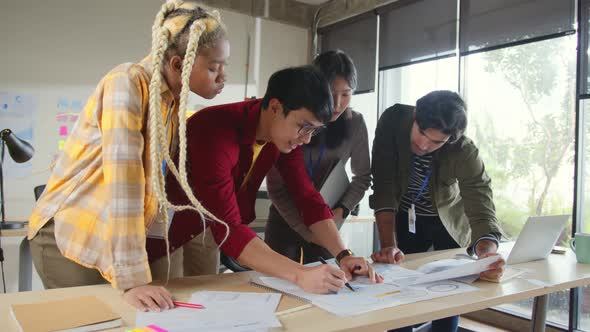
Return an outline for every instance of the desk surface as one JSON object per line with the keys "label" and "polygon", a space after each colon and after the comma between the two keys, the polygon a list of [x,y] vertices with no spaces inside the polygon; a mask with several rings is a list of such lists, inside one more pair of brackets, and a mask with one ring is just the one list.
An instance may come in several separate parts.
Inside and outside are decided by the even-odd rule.
{"label": "desk surface", "polygon": [[8,229],[2,230],[2,232],[1,236],[4,237],[22,237],[27,235],[28,229],[28,225],[24,225],[24,227],[23,228],[15,229]]}
{"label": "desk surface", "polygon": [[[552,255],[546,260],[520,264],[516,267],[526,269],[530,272],[522,278],[517,278],[498,284],[479,281],[474,284],[480,289],[475,292],[440,298],[376,311],[352,317],[340,318],[315,307],[281,316],[280,319],[286,331],[383,331],[389,329],[474,311],[494,306],[584,285],[590,283],[590,264],[577,264],[573,253],[569,251],[564,255]],[[94,295],[108,304],[123,317],[125,327],[109,331],[124,331],[135,325],[135,311],[125,303],[119,292],[106,285],[101,285],[0,295],[0,322],[8,322],[7,326],[3,326],[3,331],[16,331],[16,327],[9,313],[10,304],[40,302],[84,295]],[[187,300],[194,291],[237,287],[247,282],[249,274],[247,272],[220,275],[186,278],[171,280],[168,287],[178,300]],[[448,258],[463,250],[457,249],[423,254],[407,255],[404,267],[413,268],[434,260]]]}

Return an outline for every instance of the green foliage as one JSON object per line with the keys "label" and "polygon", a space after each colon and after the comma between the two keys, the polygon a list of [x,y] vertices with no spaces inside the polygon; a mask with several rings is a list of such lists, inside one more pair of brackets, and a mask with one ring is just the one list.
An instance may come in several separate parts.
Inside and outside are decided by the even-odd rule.
{"label": "green foliage", "polygon": [[[491,114],[477,117],[475,139],[479,143],[482,156],[486,162],[487,172],[493,180],[495,199],[498,215],[507,233],[513,235],[518,234],[527,216],[556,213],[571,213],[573,192],[571,197],[560,197],[551,194],[554,182],[560,171],[570,171],[573,166],[574,120],[575,113],[573,107],[574,96],[575,54],[568,54],[564,46],[568,41],[566,37],[559,40],[553,40],[533,43],[487,52],[484,56],[486,72],[493,75],[499,75],[516,90],[522,99],[525,109],[514,111],[526,112],[528,119],[521,138],[503,137],[497,134],[497,126],[502,124]],[[529,191],[528,206],[515,206],[510,188],[514,188],[515,183],[523,184]],[[546,106],[556,100],[560,100],[558,109]]]}

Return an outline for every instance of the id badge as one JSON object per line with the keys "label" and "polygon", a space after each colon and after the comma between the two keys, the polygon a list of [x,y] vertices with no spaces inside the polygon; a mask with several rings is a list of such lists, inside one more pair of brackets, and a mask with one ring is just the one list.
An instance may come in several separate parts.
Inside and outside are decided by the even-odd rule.
{"label": "id badge", "polygon": [[408,220],[409,232],[413,234],[417,233],[416,232],[416,219],[415,208],[414,204],[411,204],[411,206],[409,210],[408,211]]}

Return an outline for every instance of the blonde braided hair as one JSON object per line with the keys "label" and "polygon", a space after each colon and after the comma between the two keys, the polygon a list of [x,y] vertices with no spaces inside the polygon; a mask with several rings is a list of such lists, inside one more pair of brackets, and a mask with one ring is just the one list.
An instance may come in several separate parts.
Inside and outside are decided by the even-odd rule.
{"label": "blonde braided hair", "polygon": [[[153,189],[158,200],[160,212],[164,208],[179,211],[189,209],[200,213],[204,237],[207,217],[223,225],[227,230],[222,245],[229,235],[229,226],[203,207],[194,195],[188,181],[186,169],[187,142],[186,137],[186,106],[190,89],[189,80],[193,65],[198,52],[199,44],[202,36],[212,30],[223,28],[218,13],[207,14],[194,20],[190,27],[186,51],[184,55],[181,76],[181,88],[179,110],[179,170],[174,164],[170,155],[170,149],[167,139],[166,131],[160,111],[161,103],[162,68],[166,53],[171,47],[170,40],[178,36],[190,21],[189,19],[182,25],[171,23],[170,28],[178,31],[173,31],[164,25],[169,14],[179,9],[183,9],[191,13],[200,11],[199,7],[187,8],[186,4],[180,1],[174,1],[163,4],[155,19],[152,29],[152,49],[151,56],[153,72],[149,87],[149,104],[148,127],[150,135],[151,177]],[[159,169],[164,160],[190,201],[188,205],[174,205],[167,198],[165,192],[165,176]],[[170,272],[170,256],[168,232],[167,233],[169,223],[168,214],[162,212],[165,232],[164,236],[168,266],[167,275],[168,281]]]}

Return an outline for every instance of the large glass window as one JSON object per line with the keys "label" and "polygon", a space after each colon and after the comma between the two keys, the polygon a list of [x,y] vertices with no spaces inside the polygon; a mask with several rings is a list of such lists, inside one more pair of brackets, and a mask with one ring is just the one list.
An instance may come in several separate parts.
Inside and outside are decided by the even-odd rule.
{"label": "large glass window", "polygon": [[[578,231],[586,233],[590,233],[590,99],[583,99],[580,103],[580,111],[582,115],[582,130],[579,145],[579,150],[582,155],[581,167],[582,175],[582,185],[579,191],[579,200],[582,204],[581,211],[582,215],[578,225]],[[590,286],[586,286],[581,288],[581,296],[579,299],[580,306],[579,311],[579,329],[586,331],[590,331]]]}
{"label": "large glass window", "polygon": [[[464,94],[469,110],[469,123],[467,133],[477,144],[492,181],[498,220],[509,237],[517,238],[528,216],[559,214],[571,214],[573,205],[575,121],[575,57],[576,37],[572,35],[553,39],[464,56]],[[568,326],[569,290],[550,294],[548,320]],[[501,306],[506,309],[530,316],[532,304],[531,300]],[[570,237],[572,227],[567,227],[558,242],[565,246]]]}
{"label": "large glass window", "polygon": [[[371,152],[377,121],[378,110],[377,103],[377,93],[375,92],[368,93],[356,94],[352,96],[350,107],[357,112],[362,114],[366,125],[368,133],[369,151]],[[359,204],[359,211],[358,213],[359,217],[373,217],[373,211],[369,208],[368,197],[372,194],[372,190],[370,187]],[[347,170],[348,174],[352,174],[350,167],[350,161],[347,165]]]}
{"label": "large glass window", "polygon": [[465,68],[465,83],[464,94],[469,110],[469,122],[467,133],[477,144],[486,165],[486,169],[492,180],[498,218],[509,236],[516,238],[528,216],[555,214],[571,214],[573,202],[573,168],[575,116],[575,37],[567,36],[559,38],[470,55],[464,58]]}
{"label": "large glass window", "polygon": [[449,90],[456,91],[458,86],[458,66],[456,57],[449,57],[390,69],[380,72],[380,113],[389,107],[397,103],[415,105],[417,99],[429,92],[435,90]]}

